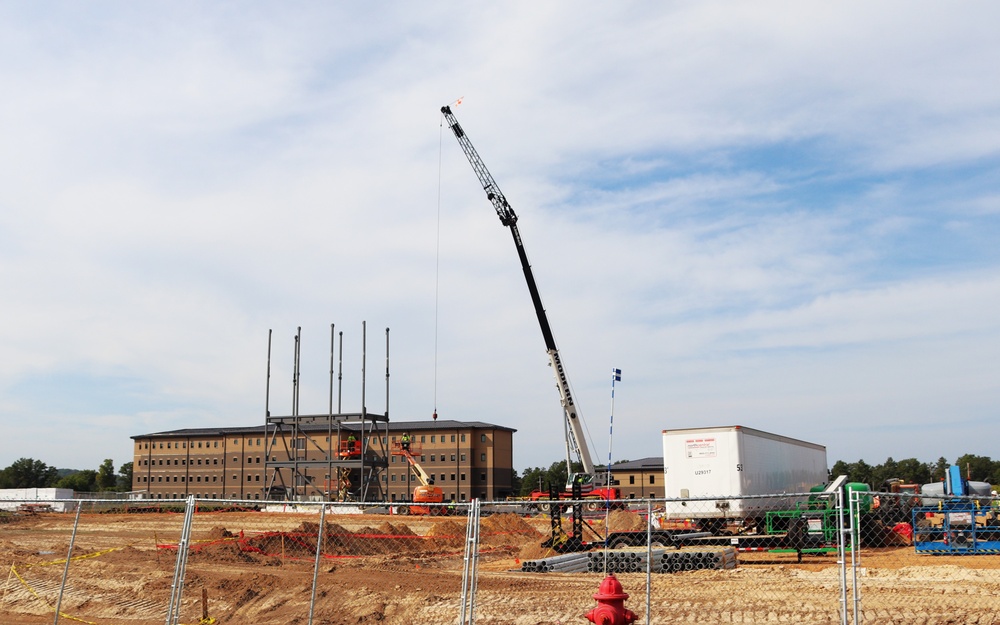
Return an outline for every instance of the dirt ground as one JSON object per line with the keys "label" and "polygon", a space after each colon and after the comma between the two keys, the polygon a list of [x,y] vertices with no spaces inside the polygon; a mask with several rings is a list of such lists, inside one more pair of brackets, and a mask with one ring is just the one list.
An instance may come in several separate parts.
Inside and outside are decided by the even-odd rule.
{"label": "dirt ground", "polygon": [[[183,514],[82,514],[68,569],[65,561],[75,520],[72,514],[44,513],[20,517],[8,515],[0,525],[0,557],[9,568],[0,600],[0,625],[52,623],[62,575],[67,572],[60,623],[163,624],[171,598]],[[318,574],[313,624],[369,624],[456,623],[461,610],[466,532],[465,518],[358,515],[327,515]],[[317,514],[242,512],[196,514],[191,535],[191,550],[184,576],[180,623],[194,625],[203,620],[223,624],[308,624],[318,524]],[[740,553],[738,568],[653,575],[647,596],[645,574],[617,575],[629,596],[625,607],[655,623],[840,623],[840,593],[846,592],[853,606],[853,588],[842,589],[836,554],[808,556],[799,564],[794,554]],[[863,551],[858,567],[863,623],[1000,623],[1000,556],[941,557],[915,554],[910,546]],[[521,562],[555,555],[539,545],[550,532],[548,519],[502,514],[483,518],[480,534],[481,554],[477,561],[475,620],[482,625],[499,623],[523,625],[588,622],[583,615],[597,604],[593,597],[605,574],[521,573]],[[643,528],[642,518],[627,512],[614,512],[608,520],[611,530]],[[603,519],[591,522],[601,532]]]}

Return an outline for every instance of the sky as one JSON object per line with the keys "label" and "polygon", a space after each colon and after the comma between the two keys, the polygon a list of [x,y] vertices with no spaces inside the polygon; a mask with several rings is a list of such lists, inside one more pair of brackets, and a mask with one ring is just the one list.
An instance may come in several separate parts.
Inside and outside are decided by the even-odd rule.
{"label": "sky", "polygon": [[345,412],[388,412],[391,420],[456,419],[514,427],[514,468],[547,466],[564,456],[562,412],[542,339],[509,231],[500,222],[439,110],[450,102],[460,123],[512,206],[597,463],[659,456],[664,429],[741,425],[826,445],[829,462],[1000,456],[1000,85],[998,76],[1000,5],[989,2],[607,2],[558,0],[544,3],[12,2],[0,4],[0,165],[5,173],[0,189],[0,468],[24,456],[76,470],[132,461],[131,436],[184,428],[263,425],[265,412],[291,414],[294,337],[301,327],[300,413],[327,413],[330,401],[331,326],[344,365],[332,399]]}

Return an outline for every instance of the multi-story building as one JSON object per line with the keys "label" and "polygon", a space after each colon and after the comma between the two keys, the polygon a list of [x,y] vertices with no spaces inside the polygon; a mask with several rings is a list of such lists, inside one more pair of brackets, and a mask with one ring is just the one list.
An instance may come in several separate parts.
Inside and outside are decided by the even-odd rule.
{"label": "multi-story building", "polygon": [[633,461],[624,462],[611,465],[613,479],[621,491],[622,498],[630,499],[643,498],[661,498],[665,497],[664,468],[662,457],[652,457]]}
{"label": "multi-story building", "polygon": [[199,498],[252,500],[265,499],[274,473],[299,462],[305,469],[296,468],[300,479],[308,483],[309,498],[338,498],[338,469],[332,468],[352,433],[363,441],[366,457],[373,458],[371,478],[382,483],[376,491],[387,501],[406,501],[419,482],[404,456],[392,453],[404,433],[409,433],[418,462],[444,492],[445,499],[459,502],[473,499],[496,500],[512,495],[513,476],[512,435],[517,430],[487,423],[451,421],[387,422],[367,431],[360,423],[338,423],[334,431],[329,424],[308,423],[307,417],[293,430],[263,426],[183,429],[132,436],[134,447],[132,490],[150,499],[178,499],[193,495]]}

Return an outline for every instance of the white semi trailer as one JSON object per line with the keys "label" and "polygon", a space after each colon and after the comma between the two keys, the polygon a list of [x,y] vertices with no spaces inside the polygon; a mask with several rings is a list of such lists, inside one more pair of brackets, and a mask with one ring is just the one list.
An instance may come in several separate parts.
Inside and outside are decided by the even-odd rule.
{"label": "white semi trailer", "polygon": [[826,450],[824,446],[741,426],[662,430],[666,505],[662,518],[669,520],[692,519],[705,529],[718,530],[724,525],[735,521],[755,524],[762,519],[767,511],[793,509],[802,498],[782,495],[807,493],[814,487],[828,482]]}

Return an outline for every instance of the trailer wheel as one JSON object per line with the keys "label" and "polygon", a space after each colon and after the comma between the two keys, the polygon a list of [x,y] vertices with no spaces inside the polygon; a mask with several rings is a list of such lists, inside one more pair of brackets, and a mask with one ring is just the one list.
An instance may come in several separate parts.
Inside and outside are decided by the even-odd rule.
{"label": "trailer wheel", "polygon": [[623,537],[618,537],[612,541],[609,547],[613,549],[618,549],[631,546],[630,542],[627,538]]}
{"label": "trailer wheel", "polygon": [[585,502],[585,509],[592,512],[600,509],[600,502]]}
{"label": "trailer wheel", "polygon": [[551,504],[547,503],[540,503],[536,506],[541,513],[547,514],[551,512]]}

